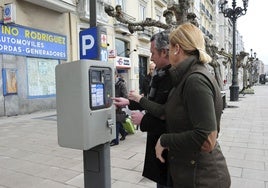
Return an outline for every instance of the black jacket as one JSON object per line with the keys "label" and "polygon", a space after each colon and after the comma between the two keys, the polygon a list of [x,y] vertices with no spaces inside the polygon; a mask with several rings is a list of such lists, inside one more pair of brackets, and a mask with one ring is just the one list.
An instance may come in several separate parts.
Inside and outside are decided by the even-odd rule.
{"label": "black jacket", "polygon": [[[122,97],[127,98],[128,95],[126,85],[125,86],[125,81],[123,79],[119,78],[117,82],[115,84],[115,97]],[[116,122],[121,122],[121,123],[125,122],[126,118],[126,113],[124,111],[123,112],[121,107],[117,107],[116,112]]]}
{"label": "black jacket", "polygon": [[142,84],[141,82],[140,93],[143,94],[145,96],[147,96],[149,91],[150,83],[152,76],[149,74],[147,74],[144,78]]}
{"label": "black jacket", "polygon": [[[168,171],[168,167],[167,163],[162,163],[156,158],[155,151],[155,146],[161,134],[166,133],[166,122],[155,117],[149,113],[145,113],[142,119],[140,126],[141,131],[147,132],[147,137],[145,157],[143,173],[143,176],[149,179],[162,185],[171,185],[170,177]],[[154,101],[160,104],[165,104],[170,91],[172,87],[171,79],[168,73],[168,69],[170,68],[170,64],[161,70],[162,74],[157,76],[153,78],[153,86],[155,90],[154,96],[150,96],[150,100]],[[143,110],[137,102],[130,101],[129,109],[136,109]],[[165,153],[165,158],[168,155]]]}

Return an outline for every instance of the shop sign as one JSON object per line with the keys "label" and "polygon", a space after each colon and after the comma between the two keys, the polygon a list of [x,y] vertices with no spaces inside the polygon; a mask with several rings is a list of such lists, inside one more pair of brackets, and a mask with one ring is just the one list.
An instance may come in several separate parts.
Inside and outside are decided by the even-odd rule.
{"label": "shop sign", "polygon": [[130,58],[123,57],[117,56],[115,59],[115,61],[116,67],[121,68],[131,68],[131,62]]}
{"label": "shop sign", "polygon": [[108,58],[115,58],[116,56],[116,49],[112,49],[110,50],[109,50],[108,54]]}
{"label": "shop sign", "polygon": [[44,31],[31,28],[25,27],[18,25],[6,25],[0,22],[0,54],[9,54],[21,56],[26,56],[44,58],[54,59],[58,59],[67,60],[67,45],[66,36]]}
{"label": "shop sign", "polygon": [[9,4],[4,5],[4,22],[5,24],[10,23],[15,23],[16,17],[16,8],[15,4],[11,3]]}

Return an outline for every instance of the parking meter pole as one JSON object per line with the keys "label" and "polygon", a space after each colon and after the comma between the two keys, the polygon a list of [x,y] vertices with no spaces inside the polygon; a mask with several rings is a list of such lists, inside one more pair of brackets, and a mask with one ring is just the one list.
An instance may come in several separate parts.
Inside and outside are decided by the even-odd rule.
{"label": "parking meter pole", "polygon": [[105,143],[95,147],[89,150],[84,150],[83,152],[84,168],[84,187],[87,188],[97,188],[95,187],[102,188],[111,188],[111,180],[110,159],[110,147],[109,143]]}
{"label": "parking meter pole", "polygon": [[[110,158],[110,146],[108,141],[107,143],[99,145],[91,149],[87,150],[83,150],[84,175],[84,187],[87,188],[97,188],[95,187],[104,188],[111,188],[111,179]],[[90,16],[90,28],[96,27],[97,25],[97,0],[90,0],[90,10],[89,8]],[[98,58],[96,59],[100,59],[102,58]]]}
{"label": "parking meter pole", "polygon": [[90,6],[89,10],[90,14],[90,27],[96,27],[97,25],[97,14],[96,9],[97,11],[97,5],[96,7],[97,3],[97,0],[90,0]]}

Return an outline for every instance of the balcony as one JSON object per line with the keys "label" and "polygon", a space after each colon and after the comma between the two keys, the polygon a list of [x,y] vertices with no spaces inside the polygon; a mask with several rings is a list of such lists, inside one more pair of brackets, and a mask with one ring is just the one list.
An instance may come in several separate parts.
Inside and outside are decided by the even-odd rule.
{"label": "balcony", "polygon": [[139,31],[138,34],[138,39],[145,42],[150,42],[151,37],[152,35],[150,30],[146,29],[143,31]]}
{"label": "balcony", "polygon": [[[115,20],[114,27],[115,27],[115,31],[119,33],[122,33],[123,35],[130,34],[128,27],[128,25]],[[125,13],[123,13],[123,17],[128,21],[131,22],[135,22],[136,20],[135,18]]]}
{"label": "balcony", "polygon": [[155,0],[155,3],[162,7],[165,7],[167,4],[167,0]]}
{"label": "balcony", "polygon": [[76,5],[74,1],[70,0],[23,0],[30,3],[38,5],[49,9],[54,10],[58,12],[64,13],[65,12],[75,12],[76,10]]}
{"label": "balcony", "polygon": [[117,20],[115,24],[114,22],[114,25],[115,31],[124,35],[130,34],[129,30],[127,25],[119,22]]}

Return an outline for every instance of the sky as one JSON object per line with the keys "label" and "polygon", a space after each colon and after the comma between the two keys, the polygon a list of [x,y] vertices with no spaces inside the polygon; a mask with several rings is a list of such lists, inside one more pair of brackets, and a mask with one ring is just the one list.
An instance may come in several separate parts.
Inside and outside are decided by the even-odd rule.
{"label": "sky", "polygon": [[[240,33],[243,37],[244,44],[245,48],[245,51],[249,53],[250,55],[250,49],[252,49],[254,54],[255,51],[258,59],[259,58],[264,64],[268,65],[268,30],[267,21],[268,13],[267,15],[268,9],[268,0],[249,0],[248,4],[247,13],[237,19],[237,28]],[[236,0],[237,4],[237,6],[243,7],[242,2],[242,0]],[[228,0],[230,4],[233,0]]]}

